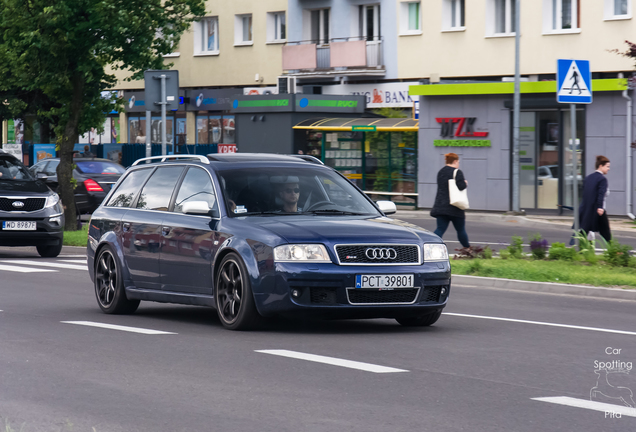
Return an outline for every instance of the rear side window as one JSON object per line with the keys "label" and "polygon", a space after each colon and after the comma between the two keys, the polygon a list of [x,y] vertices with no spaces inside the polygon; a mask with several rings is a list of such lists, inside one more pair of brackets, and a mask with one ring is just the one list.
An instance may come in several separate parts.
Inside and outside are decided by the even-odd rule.
{"label": "rear side window", "polygon": [[119,175],[124,173],[125,169],[121,166],[112,162],[104,161],[76,161],[77,170],[81,173],[88,174],[106,174]]}
{"label": "rear side window", "polygon": [[180,187],[176,200],[174,208],[174,212],[183,213],[182,207],[185,203],[193,201],[203,201],[208,203],[209,208],[214,208],[215,202],[216,202],[214,189],[209,174],[205,170],[198,168],[190,168],[187,173]]}
{"label": "rear side window", "polygon": [[142,190],[139,198],[137,202],[137,208],[141,209],[152,210],[167,211],[169,206],[172,195],[178,180],[182,173],[184,168],[181,166],[173,166],[169,167],[160,167],[154,172]]}
{"label": "rear side window", "polygon": [[57,167],[61,161],[57,160],[51,160],[46,166],[43,171],[46,175],[51,176],[56,176],[57,174]]}
{"label": "rear side window", "polygon": [[130,172],[119,185],[117,189],[113,194],[106,205],[110,207],[130,207],[137,193],[152,171],[152,169],[143,169]]}

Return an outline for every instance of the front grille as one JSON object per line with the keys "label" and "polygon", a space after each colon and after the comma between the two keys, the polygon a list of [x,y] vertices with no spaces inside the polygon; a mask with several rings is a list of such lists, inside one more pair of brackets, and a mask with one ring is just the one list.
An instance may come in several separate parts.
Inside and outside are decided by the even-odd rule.
{"label": "front grille", "polygon": [[[11,212],[31,212],[43,209],[47,198],[21,198],[23,199],[0,197],[0,211]],[[20,208],[13,206],[13,203],[17,201],[24,203],[24,206]]]}
{"label": "front grille", "polygon": [[390,290],[374,290],[350,288],[346,290],[350,304],[410,304],[415,302],[419,288],[400,289]]}
{"label": "front grille", "polygon": [[312,304],[329,305],[334,305],[337,303],[336,298],[336,288],[330,287],[310,287],[310,298]]}
{"label": "front grille", "polygon": [[422,288],[423,290],[420,302],[430,302],[439,303],[441,290],[441,289],[446,287],[444,286],[426,286]]}
{"label": "front grille", "polygon": [[[335,248],[339,261],[341,265],[405,265],[420,265],[420,247],[417,245],[400,245],[384,244],[380,245],[364,244],[362,245],[337,245]],[[374,254],[373,249],[377,257],[373,258]]]}

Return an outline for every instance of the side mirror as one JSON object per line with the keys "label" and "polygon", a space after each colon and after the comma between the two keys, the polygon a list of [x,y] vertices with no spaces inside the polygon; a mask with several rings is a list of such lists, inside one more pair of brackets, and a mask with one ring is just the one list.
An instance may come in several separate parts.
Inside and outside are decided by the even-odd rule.
{"label": "side mirror", "polygon": [[37,179],[46,180],[48,179],[48,177],[45,173],[41,172],[38,172],[36,175],[36,177]]}
{"label": "side mirror", "polygon": [[208,202],[204,201],[191,201],[183,204],[182,210],[184,214],[197,215],[205,216],[218,217],[218,212],[210,208]]}
{"label": "side mirror", "polygon": [[396,213],[397,209],[395,203],[391,201],[376,201],[376,203],[381,211],[385,214],[387,215]]}

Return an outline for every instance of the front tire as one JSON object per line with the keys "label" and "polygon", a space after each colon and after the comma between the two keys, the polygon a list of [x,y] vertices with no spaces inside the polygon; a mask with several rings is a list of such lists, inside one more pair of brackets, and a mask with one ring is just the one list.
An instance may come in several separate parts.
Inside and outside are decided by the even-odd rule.
{"label": "front tire", "polygon": [[104,313],[111,314],[130,314],[134,313],[140,304],[140,300],[131,300],[127,299],[123,283],[123,279],[121,271],[121,266],[116,256],[110,247],[106,245],[100,252],[96,261],[95,268],[95,292],[99,307]]}
{"label": "front tire", "polygon": [[241,258],[236,253],[230,253],[224,257],[219,266],[219,270],[216,277],[215,290],[215,302],[219,319],[224,327],[231,330],[245,330],[253,328],[258,324],[261,318],[256,308],[252,292],[247,270]]}
{"label": "front tire", "polygon": [[62,245],[63,247],[61,240],[59,245],[49,246],[36,246],[37,251],[39,255],[43,258],[52,258],[56,257],[60,254],[62,250]]}
{"label": "front tire", "polygon": [[403,326],[410,327],[423,327],[432,325],[441,317],[442,312],[441,310],[436,312],[424,315],[412,317],[406,317],[396,318],[396,321]]}

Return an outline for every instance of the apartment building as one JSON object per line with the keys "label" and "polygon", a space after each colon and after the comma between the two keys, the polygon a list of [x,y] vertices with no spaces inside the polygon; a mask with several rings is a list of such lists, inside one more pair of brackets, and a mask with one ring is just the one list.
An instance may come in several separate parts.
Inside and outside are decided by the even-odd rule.
{"label": "apartment building", "polygon": [[[513,0],[399,1],[398,75],[400,79],[422,79],[422,84],[410,87],[412,98],[419,97],[419,156],[418,187],[420,208],[432,206],[436,188],[436,171],[443,163],[443,154],[452,150],[460,155],[463,170],[470,181],[471,208],[487,210],[510,210],[512,205],[511,161],[513,86],[516,32],[520,31],[520,72],[522,77],[520,131],[520,207],[529,211],[559,211],[572,206],[572,187],[574,182],[580,186],[585,175],[593,172],[595,155],[603,154],[612,161],[612,169],[608,177],[611,193],[606,205],[610,214],[624,214],[634,211],[627,207],[635,199],[633,170],[627,171],[627,161],[633,156],[629,143],[636,141],[630,131],[636,121],[632,110],[628,119],[629,98],[634,98],[634,91],[627,91],[627,80],[635,69],[633,61],[617,54],[612,50],[627,51],[625,40],[636,41],[633,0],[521,0],[520,29],[515,29]],[[569,145],[570,131],[569,104],[556,103],[556,75],[557,59],[589,59],[592,76],[593,103],[577,106],[576,119],[577,144],[573,153]],[[573,156],[578,161],[579,171],[575,177],[572,173]],[[419,16],[408,15],[407,11],[417,11]]]}

